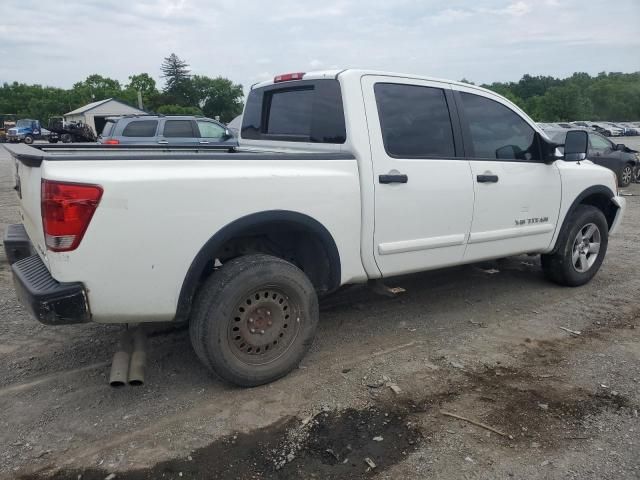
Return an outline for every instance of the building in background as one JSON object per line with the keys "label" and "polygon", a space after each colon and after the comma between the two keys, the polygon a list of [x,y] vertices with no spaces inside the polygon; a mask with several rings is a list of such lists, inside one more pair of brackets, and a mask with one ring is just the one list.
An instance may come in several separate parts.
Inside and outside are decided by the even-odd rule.
{"label": "building in background", "polygon": [[100,134],[108,117],[127,115],[145,114],[146,112],[115,99],[109,98],[107,99],[91,103],[67,113],[63,116],[66,122],[76,122],[81,121],[90,127],[98,135]]}

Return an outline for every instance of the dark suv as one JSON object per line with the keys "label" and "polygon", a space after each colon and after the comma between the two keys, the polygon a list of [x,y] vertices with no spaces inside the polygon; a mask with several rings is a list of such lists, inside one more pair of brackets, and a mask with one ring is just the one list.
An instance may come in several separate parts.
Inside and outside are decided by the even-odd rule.
{"label": "dark suv", "polygon": [[211,145],[227,146],[231,148],[237,146],[237,140],[223,124],[212,119],[191,116],[134,115],[136,116],[129,116],[108,118],[101,134],[98,139],[99,144],[158,144],[188,146]]}

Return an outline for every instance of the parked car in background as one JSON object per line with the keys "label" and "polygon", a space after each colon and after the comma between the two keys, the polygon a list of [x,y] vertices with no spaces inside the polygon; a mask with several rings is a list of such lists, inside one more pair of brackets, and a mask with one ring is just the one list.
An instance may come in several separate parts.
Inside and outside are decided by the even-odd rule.
{"label": "parked car in background", "polygon": [[584,128],[588,130],[594,130],[594,129],[591,122],[583,121],[574,121],[569,123],[574,127],[579,127]]}
{"label": "parked car in background", "polygon": [[128,145],[137,144],[141,145],[150,144],[185,146],[212,145],[227,146],[231,148],[237,146],[237,140],[223,124],[213,119],[191,116],[134,115],[128,116],[108,118],[101,134],[98,138],[98,143],[112,145],[123,144]]}
{"label": "parked car in background", "polygon": [[605,122],[593,123],[592,126],[598,133],[608,137],[615,136],[623,136],[625,131],[621,128],[612,125]]}
{"label": "parked car in background", "polygon": [[625,131],[625,136],[635,136],[640,135],[640,126],[635,125],[630,122],[623,122],[621,123],[616,124],[624,129]]}
{"label": "parked car in background", "polygon": [[[618,179],[618,186],[623,187],[628,186],[635,178],[640,161],[640,156],[637,151],[629,148],[622,144],[615,144],[600,134],[595,132],[588,132],[589,144],[587,158],[594,163],[610,169],[615,173]],[[547,132],[553,141],[560,144],[564,144],[567,130],[557,130],[554,132]]]}

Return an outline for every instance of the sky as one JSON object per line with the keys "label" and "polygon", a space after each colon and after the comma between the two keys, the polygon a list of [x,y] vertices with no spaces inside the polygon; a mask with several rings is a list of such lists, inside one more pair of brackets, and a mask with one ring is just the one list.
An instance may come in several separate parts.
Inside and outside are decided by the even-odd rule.
{"label": "sky", "polygon": [[367,68],[483,83],[518,80],[524,73],[564,77],[578,71],[594,74],[603,71],[640,72],[640,0],[363,0],[223,0],[67,0],[47,3],[40,0],[2,0],[0,15],[0,82],[20,81],[67,88],[95,73],[114,78],[126,84],[129,75],[147,72],[163,86],[159,65],[172,52],[189,63],[193,74],[226,77],[246,87],[280,73],[339,68]]}

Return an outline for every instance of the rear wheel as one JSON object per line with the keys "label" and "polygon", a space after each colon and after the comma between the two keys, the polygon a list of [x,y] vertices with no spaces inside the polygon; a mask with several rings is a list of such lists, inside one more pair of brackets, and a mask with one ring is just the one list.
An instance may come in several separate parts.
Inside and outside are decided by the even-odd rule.
{"label": "rear wheel", "polygon": [[580,205],[570,216],[557,241],[557,248],[555,253],[541,256],[541,263],[545,276],[550,280],[561,285],[572,286],[578,286],[588,283],[598,271],[605,256],[608,244],[608,225],[603,213],[595,207],[588,205]]}
{"label": "rear wheel", "polygon": [[318,301],[313,285],[302,271],[292,264],[276,257],[260,254],[238,257],[226,263],[205,282],[196,298],[190,321],[190,334],[192,343],[199,358],[210,370],[226,381],[240,386],[251,387],[271,382],[285,375],[297,366],[312,344],[318,320]]}

